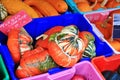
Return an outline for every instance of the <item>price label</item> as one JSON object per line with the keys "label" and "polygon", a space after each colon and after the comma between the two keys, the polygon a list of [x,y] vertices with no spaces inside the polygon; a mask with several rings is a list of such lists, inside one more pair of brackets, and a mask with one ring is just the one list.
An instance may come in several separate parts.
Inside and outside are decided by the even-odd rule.
{"label": "price label", "polygon": [[32,19],[25,11],[21,11],[19,12],[7,20],[6,20],[1,24],[0,25],[0,31],[7,35],[10,30],[10,29],[15,28],[20,28],[24,26],[33,20]]}
{"label": "price label", "polygon": [[114,14],[113,17],[113,27],[114,25],[113,32],[113,38],[120,38],[120,14]]}

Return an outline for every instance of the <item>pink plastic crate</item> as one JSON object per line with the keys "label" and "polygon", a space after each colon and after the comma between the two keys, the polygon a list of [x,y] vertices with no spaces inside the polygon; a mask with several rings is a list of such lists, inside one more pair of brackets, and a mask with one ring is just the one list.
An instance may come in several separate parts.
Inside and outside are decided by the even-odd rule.
{"label": "pink plastic crate", "polygon": [[87,80],[94,80],[92,79],[97,80],[102,80],[102,78],[94,67],[91,62],[87,61],[83,61],[81,62],[80,62],[76,64],[71,68],[57,73],[51,75],[47,73],[46,74],[42,74],[40,75],[27,78],[21,79],[19,80],[71,80],[72,77],[76,74],[84,76],[86,79]]}
{"label": "pink plastic crate", "polygon": [[93,30],[96,34],[102,41],[107,43],[111,48],[113,51],[113,53],[118,54],[120,54],[120,52],[115,50],[104,37],[104,36],[96,27],[93,23],[93,22],[98,21],[102,21],[106,19],[110,13],[111,12],[115,10],[116,10],[120,9],[120,8],[115,9],[107,10],[95,12],[86,14],[84,16],[87,20],[92,26]]}
{"label": "pink plastic crate", "polygon": [[97,71],[92,64],[88,61],[83,61],[81,62],[74,65],[76,66],[73,66],[73,67],[69,69],[55,74],[49,76],[47,77],[51,80],[71,80],[71,79],[74,75],[75,74],[81,75],[85,77],[86,79],[87,80],[102,80],[101,76],[99,75]]}
{"label": "pink plastic crate", "polygon": [[49,74],[47,73],[43,74],[34,76],[21,79],[19,80],[50,80],[48,78]]}

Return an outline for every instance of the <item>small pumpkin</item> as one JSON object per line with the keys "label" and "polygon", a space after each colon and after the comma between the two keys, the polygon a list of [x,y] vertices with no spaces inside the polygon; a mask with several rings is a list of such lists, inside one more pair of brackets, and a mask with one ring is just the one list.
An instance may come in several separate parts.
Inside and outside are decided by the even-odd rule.
{"label": "small pumpkin", "polygon": [[77,60],[80,60],[82,56],[82,52],[83,53],[85,49],[85,45],[83,40],[81,37],[80,39],[78,35],[79,33],[79,28],[78,30],[77,26],[73,25],[67,25],[69,26],[65,26],[60,32],[52,34],[53,35],[50,35],[48,47],[48,50],[50,55],[53,59],[59,66],[65,67],[69,68],[67,67],[71,67],[79,61]]}
{"label": "small pumpkin", "polygon": [[82,57],[87,57],[92,58],[96,56],[96,51],[95,53],[96,48],[94,42],[95,41],[89,41],[87,48],[85,48],[85,50],[83,54],[82,53]]}
{"label": "small pumpkin", "polygon": [[6,8],[2,5],[4,4],[0,4],[0,20],[4,20],[7,16],[8,14]]}
{"label": "small pumpkin", "polygon": [[112,35],[112,24],[110,22],[109,24],[107,20],[103,21],[94,22],[94,23],[96,26],[104,36],[105,39],[110,39]]}
{"label": "small pumpkin", "polygon": [[85,44],[85,49],[83,53],[82,54],[83,59],[84,58],[89,57],[87,58],[92,58],[96,56],[96,51],[95,53],[96,48],[95,43],[94,44],[95,39],[92,33],[91,33],[87,31],[82,31],[79,33],[79,37],[82,38]]}

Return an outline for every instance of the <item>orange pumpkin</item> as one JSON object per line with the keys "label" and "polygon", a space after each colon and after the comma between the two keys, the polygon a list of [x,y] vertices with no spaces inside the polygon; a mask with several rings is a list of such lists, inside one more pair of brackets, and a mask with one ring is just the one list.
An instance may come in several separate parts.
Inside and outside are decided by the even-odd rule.
{"label": "orange pumpkin", "polygon": [[94,23],[96,26],[104,36],[105,39],[110,39],[112,35],[112,24],[111,24],[107,22],[101,21],[96,22]]}
{"label": "orange pumpkin", "polygon": [[115,50],[120,51],[120,41],[116,40],[118,39],[114,39],[112,40],[108,40],[109,43]]}

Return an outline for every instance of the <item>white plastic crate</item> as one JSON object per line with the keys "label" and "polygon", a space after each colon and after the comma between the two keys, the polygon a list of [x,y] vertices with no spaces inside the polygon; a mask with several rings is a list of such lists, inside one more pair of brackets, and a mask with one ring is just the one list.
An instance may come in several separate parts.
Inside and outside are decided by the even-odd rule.
{"label": "white plastic crate", "polygon": [[[104,37],[104,36],[95,25],[96,24],[91,23],[97,21],[102,21],[107,18],[110,13],[111,12],[115,10],[116,10],[120,9],[120,8],[116,8],[116,9],[105,10],[96,12],[89,13],[84,15],[84,16],[87,20],[92,26],[93,30],[98,37],[103,41],[105,42],[112,48],[113,52],[113,53],[118,54],[120,54],[120,52],[114,49]],[[119,35],[119,34],[118,33],[118,35]]]}

